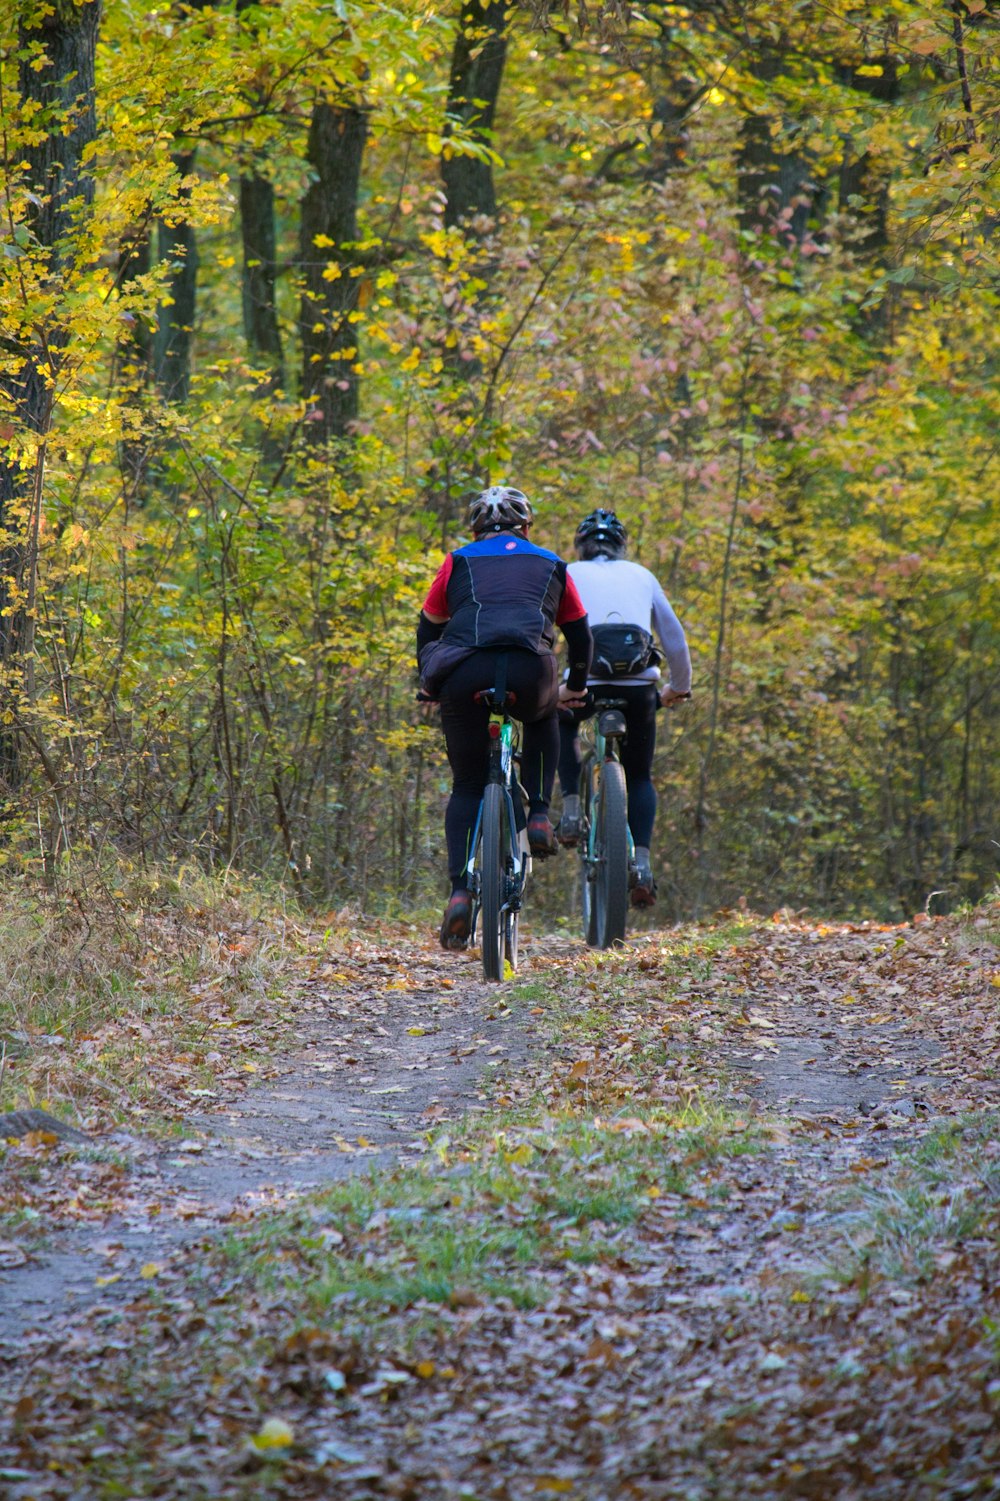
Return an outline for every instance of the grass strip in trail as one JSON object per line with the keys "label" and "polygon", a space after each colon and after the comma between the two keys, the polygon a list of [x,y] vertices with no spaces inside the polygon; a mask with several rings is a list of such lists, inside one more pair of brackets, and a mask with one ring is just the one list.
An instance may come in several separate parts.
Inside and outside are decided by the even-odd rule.
{"label": "grass strip in trail", "polygon": [[609,1120],[569,1113],[535,1123],[509,1124],[502,1132],[467,1138],[456,1151],[447,1138],[434,1141],[428,1161],[413,1169],[357,1179],[333,1187],[282,1216],[262,1221],[227,1242],[232,1266],[256,1289],[265,1289],[307,1321],[335,1312],[341,1320],[364,1308],[368,1321],[420,1304],[451,1305],[501,1298],[520,1308],[544,1305],[551,1293],[546,1274],[569,1264],[588,1265],[620,1255],[624,1233],[663,1195],[682,1196],[724,1156],[753,1150],[754,1139],[743,1120],[736,1125],[716,1117],[696,1122],[690,1109],[684,1125],[657,1112]]}
{"label": "grass strip in trail", "polygon": [[498,1095],[490,1127],[475,1124],[430,1138],[427,1157],[421,1166],[341,1183],[282,1217],[258,1223],[228,1243],[233,1262],[256,1287],[281,1288],[282,1303],[310,1321],[332,1312],[344,1319],[363,1309],[371,1327],[416,1305],[451,1306],[502,1299],[517,1308],[543,1306],[553,1295],[550,1277],[566,1268],[612,1261],[621,1255],[630,1233],[654,1205],[667,1201],[681,1208],[689,1197],[702,1206],[714,1195],[720,1161],[762,1150],[762,1137],[742,1113],[721,1104],[694,1037],[672,1058],[664,1048],[664,1012],[685,1013],[674,1004],[693,971],[704,976],[708,953],[727,950],[745,934],[741,923],[723,932],[709,930],[658,945],[656,975],[636,966],[636,954],[585,954],[538,981],[514,984],[496,1004],[502,1009],[527,1009],[540,1018],[558,1056],[539,1061]]}

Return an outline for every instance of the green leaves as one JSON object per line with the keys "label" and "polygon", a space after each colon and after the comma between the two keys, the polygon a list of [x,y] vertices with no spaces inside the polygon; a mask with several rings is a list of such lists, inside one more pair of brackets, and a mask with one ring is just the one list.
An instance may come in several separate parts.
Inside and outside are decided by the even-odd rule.
{"label": "green leaves", "polygon": [[[17,710],[50,764],[33,760],[25,797],[47,808],[55,841],[67,816],[53,786],[75,787],[71,826],[124,838],[154,805],[158,847],[294,871],[323,899],[353,891],[358,860],[372,882],[423,890],[437,859],[438,773],[431,732],[414,729],[399,664],[409,659],[412,619],[436,559],[460,534],[463,493],[484,479],[513,475],[539,500],[540,540],[564,552],[580,513],[612,493],[628,517],[636,556],[659,572],[691,636],[698,675],[720,712],[692,709],[658,768],[661,838],[675,853],[674,911],[730,897],[849,906],[930,890],[999,790],[985,750],[995,728],[996,592],[982,563],[994,539],[995,247],[983,228],[993,214],[995,30],[984,11],[955,18],[920,2],[875,8],[860,34],[852,18],[804,4],[790,43],[787,8],[759,5],[735,32],[725,7],[558,20],[512,13],[503,88],[488,142],[444,115],[457,16],[415,1],[392,7],[281,3],[147,13],[105,6],[98,56],[93,206],[75,208],[57,267],[36,240],[43,199],[16,165],[45,135],[45,121],[8,91],[8,228],[0,235],[1,365],[14,390],[28,359],[51,406],[51,442],[31,423],[0,415],[0,437],[19,483],[41,476],[31,700]],[[301,399],[298,310],[312,254],[298,240],[311,178],[306,133],[317,100],[363,110],[367,135],[355,235],[318,234],[311,245],[337,361],[317,346],[328,394],[356,382],[361,406],[348,438],[327,452],[314,441],[321,401]],[[239,180],[249,173],[269,187],[274,246],[248,245],[248,261],[272,274],[273,350],[244,347],[242,257]],[[165,405],[156,392],[181,237],[198,252],[190,396]],[[471,233],[447,224],[440,165],[445,153],[471,154],[493,167],[502,215]],[[961,891],[988,879],[986,848],[961,861]],[[107,751],[84,775],[70,757],[74,735]],[[9,536],[27,538],[28,499]]]}

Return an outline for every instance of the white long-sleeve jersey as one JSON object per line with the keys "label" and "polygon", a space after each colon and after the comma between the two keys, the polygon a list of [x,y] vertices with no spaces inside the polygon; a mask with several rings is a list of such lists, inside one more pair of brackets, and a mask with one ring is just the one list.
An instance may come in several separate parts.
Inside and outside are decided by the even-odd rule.
{"label": "white long-sleeve jersey", "polygon": [[[592,560],[571,562],[567,569],[579,593],[592,627],[610,622],[638,625],[658,636],[669,671],[670,686],[680,693],[689,692],[691,685],[691,662],[684,630],[654,574],[640,564],[629,560],[600,557]],[[658,667],[650,667],[632,677],[615,680],[625,683],[640,683],[660,678]]]}

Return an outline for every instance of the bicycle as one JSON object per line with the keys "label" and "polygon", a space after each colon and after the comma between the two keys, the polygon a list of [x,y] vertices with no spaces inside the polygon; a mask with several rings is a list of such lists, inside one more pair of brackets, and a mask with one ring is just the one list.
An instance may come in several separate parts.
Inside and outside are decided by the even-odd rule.
{"label": "bicycle", "polygon": [[475,696],[489,708],[488,731],[490,739],[489,771],[474,828],[467,870],[468,888],[474,896],[470,940],[474,945],[480,917],[482,921],[481,955],[485,981],[500,981],[504,976],[505,962],[517,970],[519,919],[531,858],[526,844],[524,803],[516,774],[516,727],[507,710],[512,698],[506,691],[506,665],[501,658],[494,687]]}
{"label": "bicycle", "polygon": [[625,699],[600,698],[591,729],[592,741],[582,758],[579,788],[584,834],[579,845],[581,860],[581,900],[586,944],[604,949],[622,944],[625,936],[630,868],[634,859],[634,846],[627,819],[627,785],[619,753],[619,743],[626,733]]}

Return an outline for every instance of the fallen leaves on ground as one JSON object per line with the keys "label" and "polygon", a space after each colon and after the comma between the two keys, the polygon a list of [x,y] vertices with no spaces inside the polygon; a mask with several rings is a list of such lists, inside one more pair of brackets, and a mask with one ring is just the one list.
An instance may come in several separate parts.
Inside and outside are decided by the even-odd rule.
{"label": "fallen leaves on ground", "polygon": [[[260,1214],[227,1250],[205,1241],[193,1276],[158,1274],[132,1305],[94,1316],[16,1373],[9,1434],[0,1451],[13,1498],[116,1494],[188,1498],[497,1498],[834,1497],[916,1501],[995,1495],[1000,1462],[1000,1154],[996,1129],[997,917],[992,910],[968,921],[940,920],[905,928],[810,924],[791,918],[653,935],[617,954],[590,955],[567,943],[536,946],[519,982],[484,1002],[535,1014],[548,1039],[496,1092],[506,1114],[432,1138],[424,1165],[323,1193],[275,1219]],[[429,985],[447,962],[404,939],[387,956],[338,955],[339,979],[320,961],[307,989],[360,1059],[392,1025],[393,980]],[[479,983],[465,956],[449,973],[459,986]],[[370,1006],[362,1026],[350,1000],[355,979]]]}

